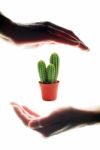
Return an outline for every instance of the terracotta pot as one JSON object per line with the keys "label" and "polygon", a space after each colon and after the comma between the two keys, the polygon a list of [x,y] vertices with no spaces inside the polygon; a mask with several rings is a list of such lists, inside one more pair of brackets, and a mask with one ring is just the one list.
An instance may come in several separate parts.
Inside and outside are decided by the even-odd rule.
{"label": "terracotta pot", "polygon": [[51,84],[46,84],[39,82],[41,90],[42,98],[43,100],[48,101],[56,100],[57,96],[58,89],[59,81],[56,82]]}

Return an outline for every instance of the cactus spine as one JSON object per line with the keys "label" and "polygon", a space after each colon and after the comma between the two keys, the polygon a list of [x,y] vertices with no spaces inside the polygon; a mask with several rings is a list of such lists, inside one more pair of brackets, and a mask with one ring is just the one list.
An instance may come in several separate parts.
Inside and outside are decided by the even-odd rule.
{"label": "cactus spine", "polygon": [[59,70],[59,65],[60,61],[59,57],[57,53],[53,53],[52,55],[51,53],[50,59],[50,63],[54,64],[55,68],[55,81],[56,81],[58,76]]}
{"label": "cactus spine", "polygon": [[47,67],[46,69],[46,65],[44,61],[42,60],[41,59],[38,63],[38,70],[41,82],[44,83],[53,83],[57,81],[57,79],[59,71],[59,60],[60,62],[59,57],[57,53],[52,53],[50,57],[50,63]]}
{"label": "cactus spine", "polygon": [[53,64],[49,64],[47,67],[47,79],[48,83],[54,83],[55,81],[55,66]]}
{"label": "cactus spine", "polygon": [[38,63],[38,70],[41,82],[46,83],[46,77],[47,79],[46,74],[46,65],[44,61],[42,60],[41,59]]}

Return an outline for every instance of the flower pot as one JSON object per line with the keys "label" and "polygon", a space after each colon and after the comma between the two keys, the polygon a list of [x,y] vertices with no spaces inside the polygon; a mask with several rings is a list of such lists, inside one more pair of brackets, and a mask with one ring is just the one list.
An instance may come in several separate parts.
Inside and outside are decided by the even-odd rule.
{"label": "flower pot", "polygon": [[48,101],[56,100],[57,96],[58,89],[59,81],[56,82],[51,84],[46,83],[46,84],[39,82],[41,90],[42,98],[43,100]]}

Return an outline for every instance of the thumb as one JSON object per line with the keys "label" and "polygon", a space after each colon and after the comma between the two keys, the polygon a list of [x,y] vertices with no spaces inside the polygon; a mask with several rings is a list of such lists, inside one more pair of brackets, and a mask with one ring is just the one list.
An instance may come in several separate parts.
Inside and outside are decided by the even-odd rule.
{"label": "thumb", "polygon": [[41,119],[40,118],[33,120],[29,121],[28,126],[29,127],[33,129],[36,129],[44,127],[43,126],[41,123]]}

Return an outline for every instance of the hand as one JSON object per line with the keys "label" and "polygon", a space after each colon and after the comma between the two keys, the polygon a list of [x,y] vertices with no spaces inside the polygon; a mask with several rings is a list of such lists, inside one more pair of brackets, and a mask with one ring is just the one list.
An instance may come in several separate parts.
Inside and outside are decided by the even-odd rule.
{"label": "hand", "polygon": [[41,43],[48,43],[46,42],[52,43],[56,43],[67,44],[72,46],[76,46],[83,50],[89,50],[89,49],[85,44],[85,43],[80,40],[72,31],[59,26],[50,22],[39,22],[27,25],[19,24],[14,22],[5,16],[1,13],[0,14],[0,33],[4,39],[6,39],[12,41],[17,44],[30,44],[30,43],[34,45],[41,45]]}
{"label": "hand", "polygon": [[47,137],[62,132],[80,125],[92,124],[96,123],[100,123],[100,110],[92,110],[94,111],[87,110],[83,110],[70,107],[66,108],[57,109],[57,110],[52,112],[52,113],[45,117],[41,117],[36,113],[32,111],[27,107],[25,106],[21,106],[16,103],[11,103],[11,104],[14,110],[18,117],[22,120],[24,124],[32,129],[33,129],[38,132],[42,134],[43,136]]}

